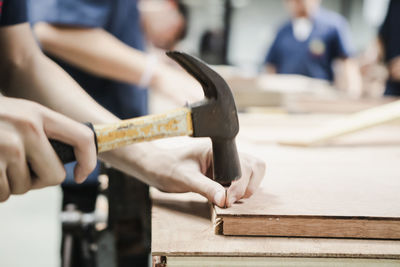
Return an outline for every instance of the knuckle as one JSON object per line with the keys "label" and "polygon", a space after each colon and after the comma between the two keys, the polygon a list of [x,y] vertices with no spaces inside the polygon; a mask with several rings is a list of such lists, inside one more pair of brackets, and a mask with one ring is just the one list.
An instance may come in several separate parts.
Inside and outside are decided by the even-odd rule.
{"label": "knuckle", "polygon": [[2,147],[3,150],[7,152],[7,156],[9,160],[9,161],[13,162],[23,160],[25,157],[23,149],[23,143],[21,139],[18,135],[10,135],[7,140],[7,144]]}
{"label": "knuckle", "polygon": [[26,100],[27,106],[28,104],[32,114],[36,114],[41,116],[43,113],[47,108],[36,102],[32,101],[30,101]]}
{"label": "knuckle", "polygon": [[26,118],[28,117],[20,118],[19,118],[15,121],[17,128],[24,132],[22,133],[24,134],[31,135],[36,136],[36,137],[40,135],[41,131],[39,120],[34,118],[34,115],[33,117]]}

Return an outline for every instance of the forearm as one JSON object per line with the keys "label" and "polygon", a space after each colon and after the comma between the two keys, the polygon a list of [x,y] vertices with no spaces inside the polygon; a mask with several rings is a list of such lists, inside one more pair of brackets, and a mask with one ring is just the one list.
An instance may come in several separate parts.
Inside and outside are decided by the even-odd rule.
{"label": "forearm", "polygon": [[354,59],[346,59],[342,61],[343,67],[343,78],[345,82],[344,88],[351,97],[357,98],[361,96],[362,94],[362,81],[361,77],[360,70],[357,63]]}
{"label": "forearm", "polygon": [[94,29],[88,28],[70,28],[48,25],[50,24],[40,23],[35,26],[35,31],[45,51],[79,68],[95,75],[134,84],[139,84],[150,87],[169,97],[173,101],[180,105],[202,99],[202,93],[196,82],[182,71],[176,70],[170,66],[141,51],[131,48],[104,30],[98,28]]}
{"label": "forearm", "polygon": [[6,94],[10,96],[28,99],[39,103],[79,121],[90,121],[94,123],[105,123],[115,121],[118,119],[98,104],[66,73],[56,64],[39,52],[29,58],[20,66],[16,66],[11,73],[9,85]]}
{"label": "forearm", "polygon": [[[44,23],[39,23],[35,25],[34,30],[44,50],[50,54],[95,75],[134,84],[139,84],[144,73],[149,64],[149,55],[148,55],[125,44],[109,33],[100,28],[76,28],[55,26]],[[157,76],[154,70],[153,79],[149,80],[152,86],[156,82]]]}
{"label": "forearm", "polygon": [[[93,123],[107,123],[119,120],[116,117],[98,104],[87,94],[80,87],[66,72],[45,56],[41,52],[37,47],[29,32],[25,32],[23,47],[18,47],[22,43],[18,41],[9,44],[8,40],[19,38],[10,34],[1,40],[1,48],[14,47],[15,51],[20,51],[13,56],[13,50],[9,48],[7,54],[2,54],[4,61],[7,61],[7,81],[3,82],[4,93],[9,96],[23,98],[37,102],[49,107],[54,110],[64,114],[78,121],[89,121]],[[109,162],[113,165],[118,161],[118,167],[124,170],[136,175],[145,182],[148,171],[141,161],[147,154],[155,152],[155,148],[150,144],[143,143],[124,149],[117,150],[99,155],[100,158]],[[30,39],[25,37],[30,35]]]}

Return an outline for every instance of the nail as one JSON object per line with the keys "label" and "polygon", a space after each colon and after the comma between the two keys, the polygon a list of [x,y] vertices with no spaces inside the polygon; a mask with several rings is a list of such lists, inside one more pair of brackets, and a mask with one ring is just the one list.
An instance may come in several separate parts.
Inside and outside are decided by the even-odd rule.
{"label": "nail", "polygon": [[214,203],[220,206],[222,202],[224,197],[225,197],[225,192],[223,191],[219,191],[215,194],[214,199]]}

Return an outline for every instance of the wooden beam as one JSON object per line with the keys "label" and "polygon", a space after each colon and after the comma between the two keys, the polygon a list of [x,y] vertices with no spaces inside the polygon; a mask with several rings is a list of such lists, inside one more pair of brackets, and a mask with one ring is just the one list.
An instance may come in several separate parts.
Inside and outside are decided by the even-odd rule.
{"label": "wooden beam", "polygon": [[333,121],[326,125],[309,132],[307,135],[300,136],[296,135],[286,140],[280,140],[279,143],[283,145],[298,146],[311,146],[325,143],[332,139],[349,134],[391,122],[400,119],[400,99],[398,101],[369,109],[346,116],[339,120]]}

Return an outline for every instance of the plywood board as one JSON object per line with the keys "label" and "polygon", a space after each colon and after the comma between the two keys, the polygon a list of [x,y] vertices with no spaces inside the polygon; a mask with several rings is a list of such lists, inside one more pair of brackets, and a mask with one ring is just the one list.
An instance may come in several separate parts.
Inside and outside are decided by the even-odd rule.
{"label": "plywood board", "polygon": [[383,240],[305,238],[228,236],[214,235],[209,203],[204,198],[194,193],[176,194],[164,193],[152,188],[151,193],[153,202],[152,215],[152,256],[160,256],[169,257],[271,257],[309,257],[339,259],[348,258],[371,259],[400,259],[400,241]]}
{"label": "plywood board", "polygon": [[[400,161],[400,127],[396,125],[384,126],[339,140],[333,145],[324,147],[312,148],[284,147],[273,144],[273,135],[282,127],[291,134],[307,130],[310,122],[324,121],[324,116],[304,116],[299,118],[291,125],[292,118],[281,117],[277,120],[270,117],[258,117],[257,121],[261,126],[253,125],[252,130],[256,138],[252,139],[251,131],[239,136],[239,148],[262,158],[267,164],[267,174],[260,189],[249,199],[242,200],[228,209],[215,208],[216,218],[223,221],[221,232],[226,235],[296,236],[307,237],[339,237],[400,239],[400,169],[397,165]],[[251,118],[241,116],[242,125],[252,126]],[[267,142],[262,142],[262,134]]]}
{"label": "plywood board", "polygon": [[[329,258],[305,258],[291,257],[293,258],[285,257],[205,257],[197,256],[183,257],[171,256],[163,258],[163,259],[156,257],[154,267],[189,267],[187,266],[196,267],[263,267],[267,266],[280,267],[335,267],[339,266],[344,267],[374,267],[378,265],[381,267],[398,267],[400,264],[399,260],[367,259],[354,259],[346,258],[348,259],[339,258],[335,259]],[[163,263],[164,260],[167,263]]]}

